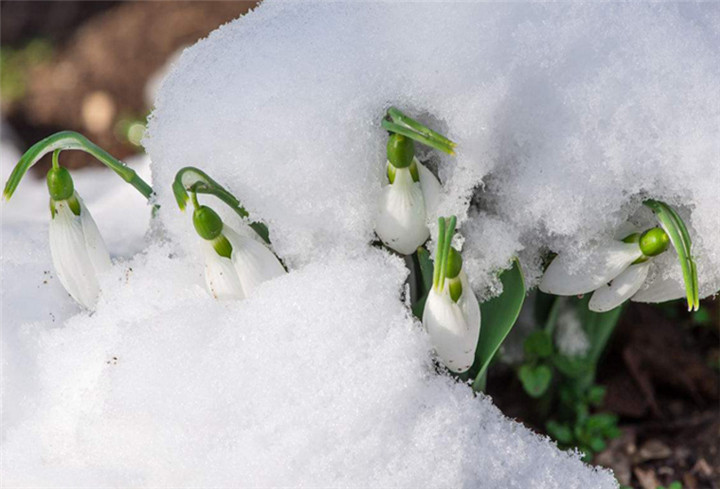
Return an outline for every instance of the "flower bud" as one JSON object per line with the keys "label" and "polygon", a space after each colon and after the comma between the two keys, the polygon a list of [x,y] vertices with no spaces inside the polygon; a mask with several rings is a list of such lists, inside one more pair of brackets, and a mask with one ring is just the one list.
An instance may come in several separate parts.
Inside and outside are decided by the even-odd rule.
{"label": "flower bud", "polygon": [[49,192],[52,199],[56,201],[70,199],[74,193],[74,186],[72,178],[69,171],[65,168],[61,167],[52,168],[48,171],[46,180]]}
{"label": "flower bud", "polygon": [[414,144],[412,139],[399,134],[391,134],[388,140],[387,147],[387,157],[392,166],[399,168],[407,168],[412,164],[414,156]]}
{"label": "flower bud", "polygon": [[662,228],[657,227],[645,231],[640,238],[639,242],[642,253],[646,256],[651,257],[659,255],[668,249],[670,242],[668,235]]}
{"label": "flower bud", "polygon": [[198,206],[193,213],[193,224],[198,234],[205,240],[213,240],[219,237],[223,229],[223,223],[217,212],[206,206]]}

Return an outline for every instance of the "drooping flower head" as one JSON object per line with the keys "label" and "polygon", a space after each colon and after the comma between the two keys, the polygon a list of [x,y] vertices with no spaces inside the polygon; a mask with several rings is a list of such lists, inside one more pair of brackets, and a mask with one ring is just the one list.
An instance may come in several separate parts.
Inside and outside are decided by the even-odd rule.
{"label": "drooping flower head", "polygon": [[[603,312],[616,308],[629,299],[642,302],[661,302],[687,296],[689,310],[697,309],[699,301],[696,267],[690,251],[691,243],[686,227],[675,211],[665,204],[649,200],[647,205],[655,211],[661,226],[630,234],[619,240],[614,240],[607,244],[594,245],[588,252],[587,266],[578,270],[573,269],[574,264],[568,255],[560,254],[550,263],[543,276],[539,287],[541,291],[557,295],[580,295],[593,292],[588,306],[592,311]],[[656,281],[640,292],[646,280],[655,257],[665,252],[672,242],[678,254],[685,282],[685,291],[664,280]]]}
{"label": "drooping flower head", "polygon": [[387,113],[391,121],[383,120],[382,124],[390,133],[387,145],[387,160],[386,164],[388,184],[383,187],[379,203],[379,208],[375,228],[376,233],[386,246],[402,254],[411,254],[430,237],[430,233],[427,220],[434,214],[441,189],[440,183],[433,173],[418,161],[415,155],[414,140],[453,155],[455,143],[406,116],[394,108],[390,108]]}
{"label": "drooping flower head", "polygon": [[456,219],[453,215],[449,220],[441,217],[438,222],[438,238],[435,257],[433,280],[433,285],[428,295],[423,312],[423,323],[431,339],[439,360],[452,372],[461,373],[467,371],[473,365],[481,327],[481,319],[479,303],[469,284],[467,277],[462,268],[462,256],[452,245],[452,238],[455,231]]}
{"label": "drooping flower head", "polygon": [[262,283],[284,274],[285,269],[274,253],[264,244],[253,237],[252,233],[268,242],[267,228],[259,223],[251,223],[245,233],[238,232],[226,225],[213,209],[198,202],[197,192],[210,193],[220,198],[243,217],[247,217],[247,213],[234,196],[200,170],[188,166],[178,172],[173,188],[181,209],[185,207],[188,190],[193,204],[193,226],[202,240],[203,253],[205,258],[205,278],[208,291],[215,298],[221,300],[234,300],[246,298]]}
{"label": "drooping flower head", "polygon": [[93,309],[100,293],[98,275],[108,270],[111,266],[111,261],[103,239],[89,211],[76,191],[69,171],[59,165],[59,155],[62,150],[81,150],[91,154],[122,177],[148,199],[153,195],[152,188],[132,170],[78,133],[64,131],[49,137],[32,146],[22,157],[14,169],[4,189],[4,197],[9,200],[25,173],[43,156],[49,152],[53,152],[52,167],[47,174],[47,185],[50,196],[50,206],[49,243],[53,265],[60,282],[73,299],[87,309]]}

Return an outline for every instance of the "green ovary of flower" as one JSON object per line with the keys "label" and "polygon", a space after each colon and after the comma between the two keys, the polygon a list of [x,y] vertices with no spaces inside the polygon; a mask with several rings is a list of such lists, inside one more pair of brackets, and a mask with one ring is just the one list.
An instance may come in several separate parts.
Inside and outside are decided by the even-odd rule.
{"label": "green ovary of flower", "polygon": [[393,134],[388,138],[387,149],[387,157],[392,166],[399,168],[407,168],[412,164],[415,152],[413,140],[400,134]]}
{"label": "green ovary of flower", "polygon": [[198,234],[205,240],[214,240],[220,236],[223,228],[223,223],[217,212],[206,206],[199,206],[194,210],[193,217],[193,224]]}
{"label": "green ovary of flower", "polygon": [[644,256],[651,257],[657,256],[667,250],[670,244],[670,240],[668,234],[661,228],[657,227],[645,231],[641,236],[639,240],[639,246]]}
{"label": "green ovary of flower", "polygon": [[70,199],[74,193],[74,186],[72,178],[69,171],[65,168],[61,167],[52,168],[48,171],[46,180],[49,192],[52,199],[56,201]]}

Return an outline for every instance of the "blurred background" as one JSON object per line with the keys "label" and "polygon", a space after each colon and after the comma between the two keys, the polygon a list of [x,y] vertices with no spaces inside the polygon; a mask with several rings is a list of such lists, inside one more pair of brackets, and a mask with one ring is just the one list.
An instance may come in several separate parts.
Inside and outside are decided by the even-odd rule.
{"label": "blurred background", "polygon": [[[114,2],[110,1],[1,1],[0,6],[0,95],[3,145],[14,151],[1,153],[5,159],[23,152],[35,142],[60,130],[73,130],[81,133],[124,161],[143,152],[140,143],[159,83],[180,52],[221,25],[249,11],[257,2],[231,1]],[[592,462],[611,467],[622,484],[645,489],[662,487],[720,488],[720,407],[719,403],[720,339],[718,299],[703,301],[699,312],[690,316],[680,300],[659,306],[630,303],[626,308],[597,367],[597,384],[603,392],[599,402],[583,401],[591,413],[610,413],[620,431],[592,449]],[[527,395],[518,379],[517,366],[499,362],[491,371],[487,390],[505,413],[541,432],[549,432],[547,422],[554,414],[553,407]],[[75,152],[62,163],[71,168],[99,164],[83,152]],[[35,177],[42,177],[50,164],[49,155],[35,167]],[[11,167],[16,161],[3,161],[3,168]],[[563,432],[549,433],[559,440]],[[573,441],[583,433],[571,435]]]}
{"label": "blurred background", "polygon": [[[245,13],[258,3],[245,1],[159,1],[137,2],[97,1],[1,1],[0,6],[0,95],[4,142],[15,145],[21,153],[35,142],[60,130],[74,130],[82,133],[118,158],[124,159],[143,150],[140,145],[146,117],[149,113],[160,81],[182,49],[205,37],[219,26]],[[76,152],[62,164],[72,167],[98,164],[87,154]],[[42,174],[49,164],[49,156],[38,167],[35,173]]]}

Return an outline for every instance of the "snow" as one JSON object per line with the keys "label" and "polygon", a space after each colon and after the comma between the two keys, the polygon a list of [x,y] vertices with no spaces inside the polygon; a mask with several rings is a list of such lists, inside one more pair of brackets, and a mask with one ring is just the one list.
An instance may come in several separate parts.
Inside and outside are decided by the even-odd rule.
{"label": "snow", "polygon": [[[392,104],[459,142],[457,158],[431,151],[429,165],[438,172],[446,191],[440,203],[439,215],[455,214],[465,226],[471,197],[482,206],[480,215],[501,219],[508,239],[496,245],[494,260],[479,255],[488,251],[484,242],[468,241],[468,253],[494,268],[524,247],[523,265],[532,285],[539,279],[539,253],[549,250],[579,257],[595,240],[610,237],[619,226],[640,211],[643,228],[655,224],[651,215],[640,210],[643,198],[657,198],[679,207],[692,229],[703,297],[720,289],[720,193],[720,110],[718,5],[601,4],[451,4],[327,3],[268,2],[239,22],[228,24],[183,54],[160,92],[146,143],[155,163],[154,174],[161,186],[162,217],[176,240],[188,234],[187,221],[175,213],[168,184],[179,167],[198,164],[227,183],[254,215],[272,224],[275,248],[292,267],[309,263],[330,249],[357,250],[373,239],[373,219],[382,182],[386,135],[378,122]],[[480,295],[488,285],[484,276],[493,268],[478,268],[471,278]],[[667,253],[662,274],[681,277],[674,253]]]}
{"label": "snow", "polygon": [[[114,175],[87,170],[73,172],[77,187],[97,221],[117,265],[102,279],[103,292],[95,313],[80,312],[54,279],[47,244],[47,198],[41,182],[24,181],[11,201],[3,205],[2,298],[2,475],[7,487],[246,487],[265,486],[357,487],[616,488],[610,472],[595,470],[504,416],[485,397],[435,371],[427,337],[400,299],[406,272],[400,258],[370,246],[384,167],[386,135],[378,122],[391,104],[459,142],[457,157],[424,150],[419,156],[445,185],[439,215],[457,214],[467,272],[483,298],[500,290],[493,274],[518,252],[529,284],[538,283],[542,253],[549,249],[579,258],[595,240],[608,238],[627,220],[649,227],[653,217],[639,205],[648,196],[676,205],[692,227],[703,296],[720,287],[719,209],[720,102],[718,5],[661,5],[475,4],[305,3],[270,1],[185,51],[161,86],[146,140],[160,211],[154,224],[141,197]],[[235,193],[254,217],[268,223],[274,248],[291,273],[266,283],[244,302],[214,302],[204,290],[199,245],[189,214],[179,212],[169,187],[177,169],[188,165],[199,166]],[[670,252],[659,259],[653,276],[680,276]],[[235,227],[237,218],[214,199],[201,197]],[[3,152],[3,179],[11,169]]]}

